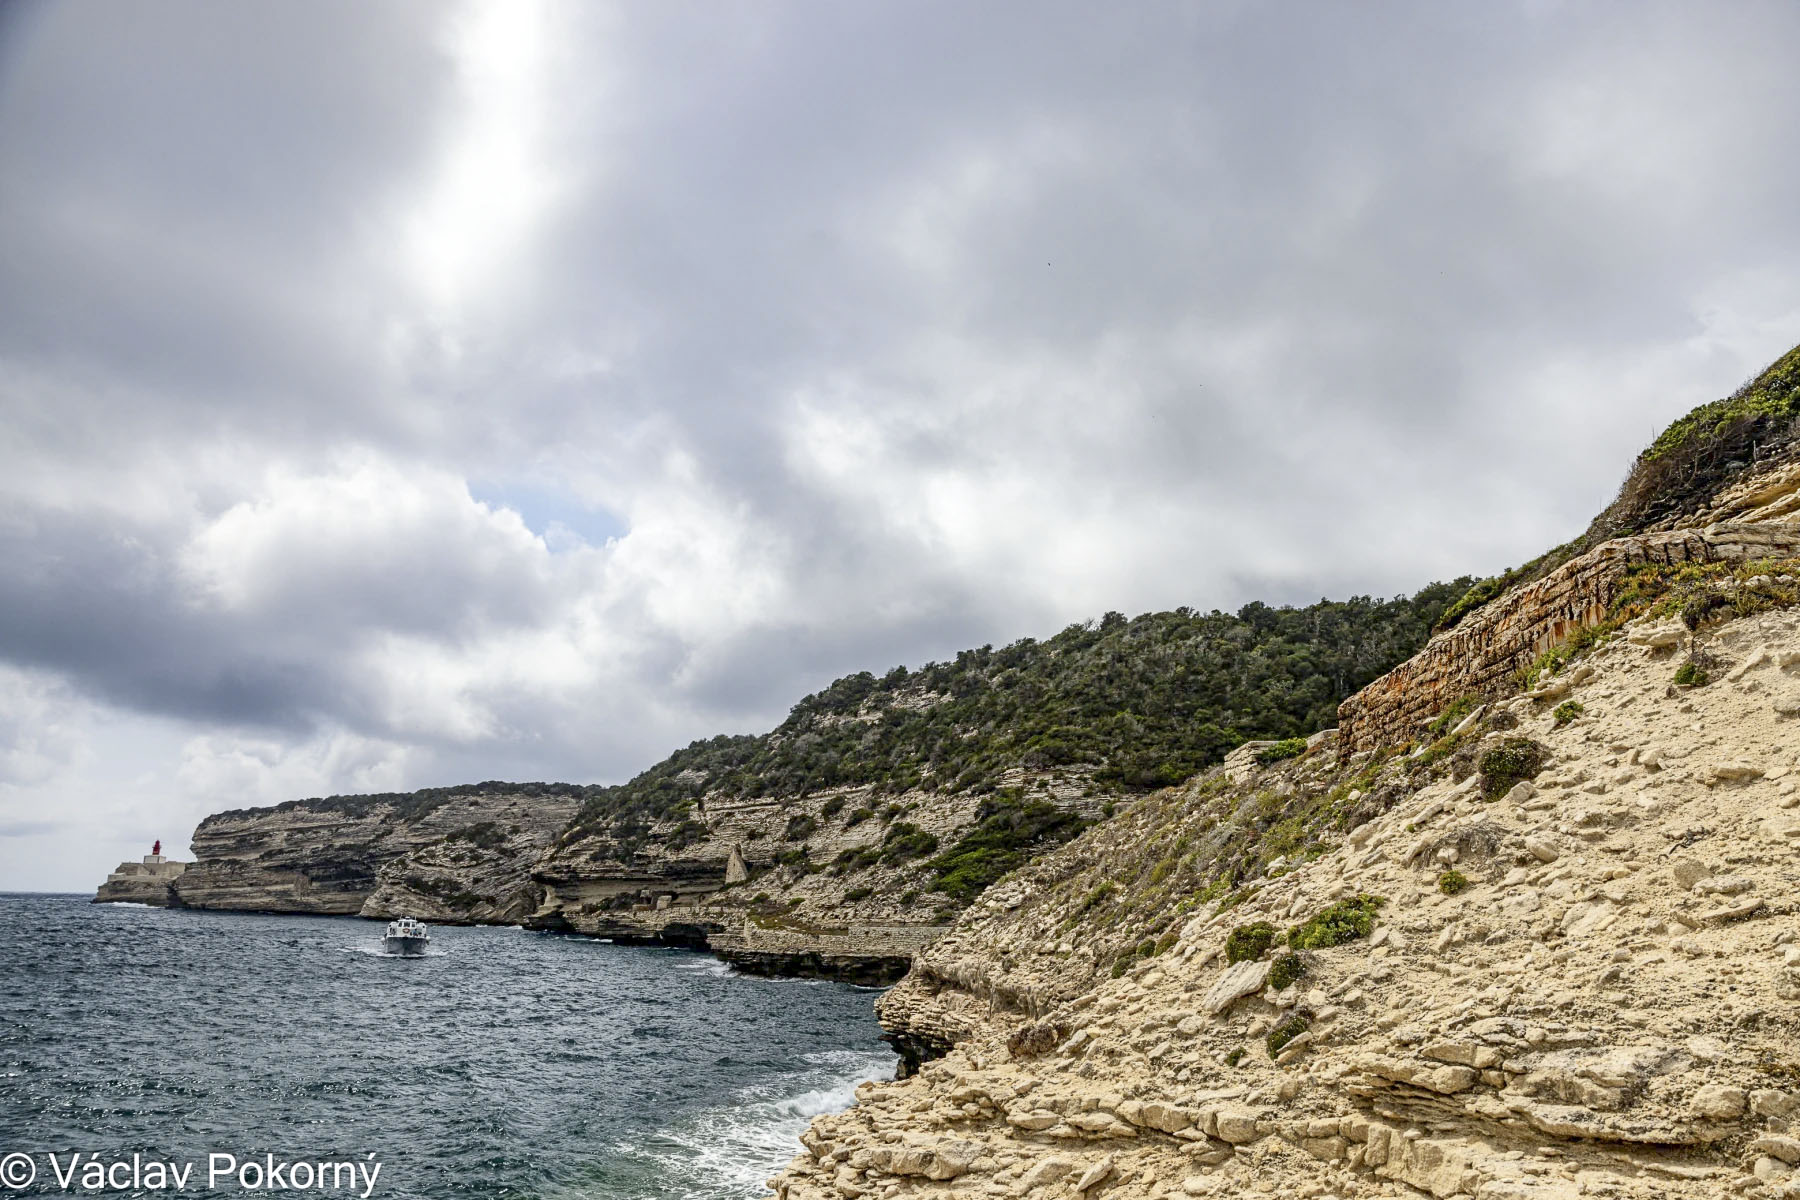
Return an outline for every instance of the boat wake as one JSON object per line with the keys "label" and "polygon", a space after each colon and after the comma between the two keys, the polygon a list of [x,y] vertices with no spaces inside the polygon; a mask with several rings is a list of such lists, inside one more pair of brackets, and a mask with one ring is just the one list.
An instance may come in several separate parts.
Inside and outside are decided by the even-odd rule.
{"label": "boat wake", "polygon": [[446,956],[447,952],[437,948],[428,949],[422,952],[404,953],[386,950],[381,945],[357,945],[342,947],[343,952],[381,958],[397,959],[406,958],[433,958]]}

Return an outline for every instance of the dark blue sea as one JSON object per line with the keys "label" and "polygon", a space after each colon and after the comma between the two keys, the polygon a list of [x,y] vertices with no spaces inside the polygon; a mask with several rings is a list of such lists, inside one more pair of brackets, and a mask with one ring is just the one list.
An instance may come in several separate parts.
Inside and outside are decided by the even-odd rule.
{"label": "dark blue sea", "polygon": [[[303,1188],[293,1164],[381,1164],[369,1194],[379,1197],[712,1200],[762,1195],[762,1182],[799,1150],[796,1138],[812,1115],[847,1107],[860,1080],[892,1077],[895,1058],[878,1040],[872,991],[836,984],[739,977],[708,956],[502,928],[435,928],[430,956],[405,960],[380,953],[381,924],[353,919],[203,913],[87,903],[87,897],[0,894],[0,1156],[26,1154],[37,1177],[17,1194],[63,1194],[56,1174],[81,1155],[66,1192],[100,1194],[82,1186],[84,1164],[100,1161],[113,1195],[217,1194],[364,1195],[364,1176],[350,1188],[337,1165]],[[193,1164],[185,1189],[158,1190],[150,1163]],[[207,1174],[228,1165],[214,1153],[281,1172]],[[24,1165],[0,1162],[0,1197]]]}

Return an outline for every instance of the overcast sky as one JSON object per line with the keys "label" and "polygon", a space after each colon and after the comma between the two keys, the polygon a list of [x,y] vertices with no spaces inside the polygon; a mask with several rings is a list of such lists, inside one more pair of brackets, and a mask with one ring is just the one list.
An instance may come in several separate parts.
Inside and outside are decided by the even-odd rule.
{"label": "overcast sky", "polygon": [[619,782],[695,737],[769,729],[798,697],[847,672],[921,662],[1104,613],[1408,592],[1433,579],[1497,571],[1570,537],[1611,497],[1633,455],[1671,417],[1734,386],[1800,339],[1800,8],[1792,4],[682,3],[70,3],[0,7],[0,888],[84,890],[157,836],[179,851],[206,812],[324,793],[510,778]]}

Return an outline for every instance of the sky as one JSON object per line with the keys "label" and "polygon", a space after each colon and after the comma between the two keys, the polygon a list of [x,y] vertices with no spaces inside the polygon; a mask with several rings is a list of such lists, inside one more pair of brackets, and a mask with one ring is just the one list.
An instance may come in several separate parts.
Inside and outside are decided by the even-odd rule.
{"label": "sky", "polygon": [[322,1],[0,4],[0,890],[86,890],[157,837],[179,854],[206,813],[314,795],[502,779],[619,782],[697,737],[770,729],[796,700],[842,674],[935,660],[1104,614],[1412,592],[1428,581],[1500,571],[1574,535],[1611,498],[1635,454],[1673,417],[1734,387],[1800,340],[1799,7],[1787,3],[1193,4],[1016,2],[480,3]]}

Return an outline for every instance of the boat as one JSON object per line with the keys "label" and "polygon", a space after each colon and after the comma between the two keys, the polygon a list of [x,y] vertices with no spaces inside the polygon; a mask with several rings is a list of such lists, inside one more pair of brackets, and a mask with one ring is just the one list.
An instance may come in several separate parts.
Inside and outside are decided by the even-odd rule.
{"label": "boat", "polygon": [[427,927],[413,917],[402,917],[389,923],[383,941],[384,952],[404,956],[423,956],[429,946],[430,935]]}

